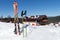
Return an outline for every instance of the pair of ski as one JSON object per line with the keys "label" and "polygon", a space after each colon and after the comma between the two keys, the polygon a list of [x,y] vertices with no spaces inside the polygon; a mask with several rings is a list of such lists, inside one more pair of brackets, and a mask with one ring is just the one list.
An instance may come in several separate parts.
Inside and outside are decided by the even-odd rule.
{"label": "pair of ski", "polygon": [[23,24],[22,31],[23,32],[20,31],[19,23],[15,23],[15,27],[14,32],[15,34],[20,35],[21,33],[23,33],[23,37],[27,37],[27,26],[29,25],[25,25],[25,27]]}

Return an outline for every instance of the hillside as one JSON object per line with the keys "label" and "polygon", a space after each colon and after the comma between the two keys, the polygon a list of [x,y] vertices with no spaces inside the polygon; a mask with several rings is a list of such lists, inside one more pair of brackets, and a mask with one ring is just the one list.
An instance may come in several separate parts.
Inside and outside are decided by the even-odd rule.
{"label": "hillside", "polygon": [[54,17],[48,17],[48,19],[49,23],[54,22],[60,22],[60,16],[56,16]]}

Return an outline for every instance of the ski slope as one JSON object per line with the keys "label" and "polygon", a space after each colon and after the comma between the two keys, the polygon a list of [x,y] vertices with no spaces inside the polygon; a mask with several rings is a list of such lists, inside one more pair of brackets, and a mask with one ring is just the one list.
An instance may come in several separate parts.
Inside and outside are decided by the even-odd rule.
{"label": "ski slope", "polygon": [[[11,23],[0,22],[0,40],[60,40],[60,26],[54,27],[56,26],[49,24],[51,25],[38,26],[34,26],[34,27],[30,25],[27,27],[27,36],[25,37],[23,37],[23,33],[20,34],[22,35],[18,35],[14,34],[14,25],[15,24]],[[21,24],[19,24],[21,28],[22,26],[24,25],[20,23]]]}

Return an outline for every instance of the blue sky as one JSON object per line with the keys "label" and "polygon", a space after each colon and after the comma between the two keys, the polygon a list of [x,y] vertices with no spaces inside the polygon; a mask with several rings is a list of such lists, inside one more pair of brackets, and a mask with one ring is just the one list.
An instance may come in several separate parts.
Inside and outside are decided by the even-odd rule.
{"label": "blue sky", "polygon": [[[36,15],[41,15],[54,16],[60,15],[60,0],[17,0],[18,4],[18,13],[19,15],[17,16],[22,17],[20,16],[21,14],[22,9],[23,10],[27,10],[27,16]],[[0,17],[3,16],[3,17],[7,17],[9,14],[11,17],[15,17],[14,16],[13,4],[14,0],[0,0]]]}

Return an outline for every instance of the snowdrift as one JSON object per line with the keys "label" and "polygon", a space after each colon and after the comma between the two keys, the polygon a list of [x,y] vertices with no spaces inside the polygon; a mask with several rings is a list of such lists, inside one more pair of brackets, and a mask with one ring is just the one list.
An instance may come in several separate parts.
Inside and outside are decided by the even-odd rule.
{"label": "snowdrift", "polygon": [[[14,28],[14,23],[8,23],[0,22],[0,40],[60,40],[60,26],[55,27],[55,26],[51,24],[42,26],[33,26],[29,25],[27,28],[27,36],[25,37],[23,37],[23,33],[22,31],[21,35],[18,35],[14,34],[14,30],[15,26]],[[19,23],[21,24],[19,24],[22,29],[23,24]]]}

